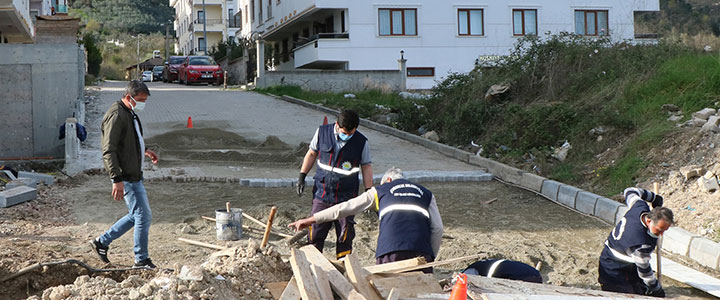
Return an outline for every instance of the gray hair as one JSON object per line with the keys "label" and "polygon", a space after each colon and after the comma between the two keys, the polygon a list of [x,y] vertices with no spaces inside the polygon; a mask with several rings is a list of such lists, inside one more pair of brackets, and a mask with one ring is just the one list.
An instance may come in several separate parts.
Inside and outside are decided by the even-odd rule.
{"label": "gray hair", "polygon": [[671,225],[675,224],[674,223],[674,215],[671,209],[664,207],[657,207],[652,209],[648,216],[652,221],[656,223],[660,221],[661,220],[663,220]]}
{"label": "gray hair", "polygon": [[404,175],[401,169],[394,167],[392,167],[386,171],[381,180],[381,184],[386,183],[387,179],[390,179],[395,180],[404,178]]}
{"label": "gray hair", "polygon": [[137,96],[139,94],[145,94],[150,97],[150,93],[148,88],[142,81],[136,80],[131,80],[128,84],[125,90],[125,95],[129,95],[133,97]]}

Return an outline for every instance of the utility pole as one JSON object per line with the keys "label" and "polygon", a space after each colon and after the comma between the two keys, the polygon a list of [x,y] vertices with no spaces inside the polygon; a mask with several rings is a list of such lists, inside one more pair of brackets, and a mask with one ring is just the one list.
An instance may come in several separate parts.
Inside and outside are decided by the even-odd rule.
{"label": "utility pole", "polygon": [[207,48],[208,42],[207,38],[206,21],[206,17],[207,13],[205,4],[205,0],[202,0],[203,14],[203,25],[204,43],[205,43],[203,55],[207,55]]}
{"label": "utility pole", "polygon": [[136,78],[141,79],[139,75],[140,73],[140,51],[140,40],[141,34],[138,34],[137,39],[137,59],[136,74]]}
{"label": "utility pole", "polygon": [[168,61],[169,61],[169,42],[168,44],[169,38],[169,24],[165,24],[165,60]]}

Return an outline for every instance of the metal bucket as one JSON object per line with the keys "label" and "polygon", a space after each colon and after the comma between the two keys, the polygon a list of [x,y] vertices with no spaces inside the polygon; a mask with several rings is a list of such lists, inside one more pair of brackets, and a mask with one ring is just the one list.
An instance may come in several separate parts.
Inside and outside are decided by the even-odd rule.
{"label": "metal bucket", "polygon": [[226,209],[220,209],[216,210],[216,236],[218,240],[238,240],[242,235],[242,209],[236,208],[231,208],[231,212],[229,214]]}

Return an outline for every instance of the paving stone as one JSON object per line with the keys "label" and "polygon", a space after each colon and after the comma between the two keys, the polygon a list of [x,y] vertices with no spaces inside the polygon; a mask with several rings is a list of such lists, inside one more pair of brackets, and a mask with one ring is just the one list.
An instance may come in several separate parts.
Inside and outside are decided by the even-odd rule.
{"label": "paving stone", "polygon": [[14,188],[20,186],[25,186],[33,188],[37,188],[37,182],[35,179],[31,178],[18,178],[16,179],[11,181],[6,184],[5,188],[6,190]]}
{"label": "paving stone", "polygon": [[559,188],[557,199],[557,202],[571,208],[575,209],[575,202],[577,195],[581,190],[575,187],[568,185],[562,184]]}
{"label": "paving stone", "polygon": [[610,223],[615,225],[616,215],[619,207],[622,206],[620,203],[604,197],[600,197],[597,201],[595,206],[595,210],[593,215]]}
{"label": "paving stone", "polygon": [[243,186],[249,186],[250,184],[250,179],[240,179],[240,185]]}
{"label": "paving stone", "polygon": [[34,199],[37,197],[37,189],[25,186],[20,186],[0,192],[0,207],[4,208]]}
{"label": "paving stone", "polygon": [[41,182],[46,185],[52,185],[54,182],[54,177],[51,175],[44,174],[38,173],[33,173],[29,172],[19,171],[18,173],[18,177],[21,178],[31,178],[37,180],[35,181],[39,183]]}
{"label": "paving stone", "polygon": [[678,227],[673,226],[663,233],[663,239],[662,248],[671,252],[674,253],[686,256],[688,255],[691,243],[694,238],[698,238],[702,236],[700,236]]}
{"label": "paving stone", "polygon": [[561,183],[556,181],[550,180],[545,180],[543,183],[541,190],[541,194],[548,198],[549,199],[555,202],[557,202],[558,193]]}
{"label": "paving stone", "polygon": [[720,258],[720,245],[717,243],[702,237],[697,238],[693,238],[691,242],[688,256],[699,263],[703,265],[718,270],[718,262]]}
{"label": "paving stone", "polygon": [[253,178],[249,180],[249,186],[252,187],[265,187],[265,180],[256,178]]}
{"label": "paving stone", "polygon": [[586,191],[580,191],[577,195],[575,205],[575,209],[583,213],[593,215],[594,211],[597,200],[600,196]]}

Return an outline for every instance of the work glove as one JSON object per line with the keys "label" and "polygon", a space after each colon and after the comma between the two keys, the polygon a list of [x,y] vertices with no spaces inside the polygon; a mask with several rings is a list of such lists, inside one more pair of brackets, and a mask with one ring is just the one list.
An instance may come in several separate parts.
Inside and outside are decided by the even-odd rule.
{"label": "work glove", "polygon": [[665,298],[665,293],[662,287],[658,284],[654,288],[650,287],[647,287],[645,293],[646,296],[650,296],[654,297]]}
{"label": "work glove", "polygon": [[307,175],[306,173],[302,173],[302,171],[299,175],[299,176],[296,188],[297,188],[296,193],[297,191],[298,196],[301,197],[304,191],[305,187],[305,179]]}
{"label": "work glove", "polygon": [[643,200],[647,201],[647,202],[651,203],[652,207],[654,208],[663,206],[663,197],[650,191],[646,190],[644,190],[644,192],[642,196]]}

